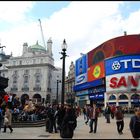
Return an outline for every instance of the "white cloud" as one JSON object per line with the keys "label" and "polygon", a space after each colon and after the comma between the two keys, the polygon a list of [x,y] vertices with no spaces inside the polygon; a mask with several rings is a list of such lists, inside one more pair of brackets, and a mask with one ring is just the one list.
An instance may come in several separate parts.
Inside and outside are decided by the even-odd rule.
{"label": "white cloud", "polygon": [[[80,53],[86,53],[101,44],[105,41],[115,37],[123,35],[123,31],[127,30],[128,34],[136,34],[140,32],[139,20],[140,11],[135,12],[130,14],[127,19],[123,19],[119,7],[120,4],[125,4],[122,2],[98,2],[90,1],[86,2],[82,1],[73,1],[66,7],[55,13],[48,19],[47,18],[41,19],[45,40],[47,41],[49,37],[52,37],[53,45],[53,54],[55,61],[55,65],[61,67],[62,65],[62,60],[60,60],[61,54],[59,54],[64,37],[68,45],[67,54],[70,56],[66,58],[66,71],[68,71],[71,61],[74,61],[80,57]],[[17,20],[21,23],[17,26],[7,32],[0,32],[0,37],[4,46],[5,45],[8,47],[5,49],[9,54],[12,50],[14,56],[21,54],[22,49],[22,45],[25,41],[30,45],[34,45],[37,39],[42,45],[43,43],[41,37],[41,33],[38,21],[33,22],[25,16],[26,12],[29,12],[33,5],[30,3],[19,2],[17,7],[20,6],[16,10],[12,9],[10,13],[14,15],[13,18],[10,14],[5,14],[8,16],[4,18],[0,13],[0,18],[9,21],[15,21]],[[17,11],[19,11],[17,15]],[[22,22],[25,24],[21,24]],[[1,6],[1,1],[0,4]]]}
{"label": "white cloud", "polygon": [[16,22],[21,20],[25,20],[26,19],[25,14],[27,12],[32,8],[34,4],[33,2],[21,1],[12,1],[4,2],[6,1],[1,1],[0,4],[0,19],[1,21],[10,22],[10,23],[12,22]]}

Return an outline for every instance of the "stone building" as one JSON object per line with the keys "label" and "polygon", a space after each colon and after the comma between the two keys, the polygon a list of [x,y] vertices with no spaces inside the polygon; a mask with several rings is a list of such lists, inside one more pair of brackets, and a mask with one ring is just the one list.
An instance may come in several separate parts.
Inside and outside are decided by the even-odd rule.
{"label": "stone building", "polygon": [[39,45],[38,40],[35,45],[30,46],[26,43],[23,44],[23,48],[22,55],[17,57],[13,57],[11,54],[11,57],[5,61],[1,60],[3,66],[1,69],[1,74],[4,76],[9,78],[9,81],[8,86],[6,89],[7,92],[12,93],[18,96],[21,100],[21,101],[26,99],[25,98],[33,99],[33,101],[38,102],[45,103],[45,101],[48,102],[52,102],[53,98],[56,98],[52,95],[57,92],[56,91],[51,89],[54,87],[55,76],[56,78],[58,74],[60,76],[58,77],[61,81],[61,77],[62,69],[60,68],[56,68],[54,65],[54,60],[52,50],[52,42],[51,37],[47,42],[47,48],[43,47],[44,46]]}

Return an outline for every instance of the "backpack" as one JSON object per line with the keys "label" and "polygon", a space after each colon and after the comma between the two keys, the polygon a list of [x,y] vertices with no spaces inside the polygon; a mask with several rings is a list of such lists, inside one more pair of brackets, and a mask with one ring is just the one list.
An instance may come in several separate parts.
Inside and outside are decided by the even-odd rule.
{"label": "backpack", "polygon": [[123,118],[123,113],[120,111],[116,111],[116,115],[115,113],[116,117],[117,120],[122,120]]}
{"label": "backpack", "polygon": [[137,118],[137,116],[135,116],[135,120],[134,124],[133,128],[134,127],[133,137],[136,138],[140,138],[140,119]]}

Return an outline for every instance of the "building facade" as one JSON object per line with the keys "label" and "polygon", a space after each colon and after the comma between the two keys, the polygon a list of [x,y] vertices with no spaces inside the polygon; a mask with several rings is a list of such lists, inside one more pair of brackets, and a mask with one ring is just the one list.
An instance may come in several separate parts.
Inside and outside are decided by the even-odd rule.
{"label": "building facade", "polygon": [[76,96],[74,91],[73,88],[75,84],[75,66],[73,62],[74,61],[72,61],[69,68],[68,75],[65,80],[65,99],[66,103],[71,104],[75,104],[76,102],[75,98]]}
{"label": "building facade", "polygon": [[38,40],[35,45],[30,46],[26,43],[23,44],[23,48],[22,55],[17,57],[12,56],[8,59],[6,61],[2,61],[3,66],[1,69],[1,74],[4,75],[9,78],[8,87],[6,88],[6,92],[9,92],[14,94],[20,98],[22,100],[20,101],[25,100],[25,98],[33,99],[33,101],[38,102],[44,103],[47,102],[52,102],[54,89],[52,90],[54,86],[55,76],[58,74],[61,81],[61,75],[62,71],[60,68],[58,69],[54,66],[54,62],[52,50],[52,41],[50,38],[47,42],[47,48],[43,47],[44,46],[39,45]]}
{"label": "building facade", "polygon": [[124,36],[120,36],[109,40],[103,43],[83,56],[76,60],[75,67],[75,82],[74,91],[75,91],[80,105],[83,106],[84,104],[91,103],[94,101],[101,105],[106,106],[107,103],[110,104],[125,106],[131,108],[131,107],[140,105],[140,89],[139,91],[140,85],[139,79],[140,65],[140,35],[127,35],[125,34]]}

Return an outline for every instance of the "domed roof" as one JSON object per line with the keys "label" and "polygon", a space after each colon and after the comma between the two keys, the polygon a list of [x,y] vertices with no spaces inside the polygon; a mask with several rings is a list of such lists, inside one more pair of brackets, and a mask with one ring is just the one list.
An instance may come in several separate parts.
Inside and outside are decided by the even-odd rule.
{"label": "domed roof", "polygon": [[30,46],[30,47],[32,50],[41,51],[46,51],[46,48],[38,44],[38,40],[35,45]]}

